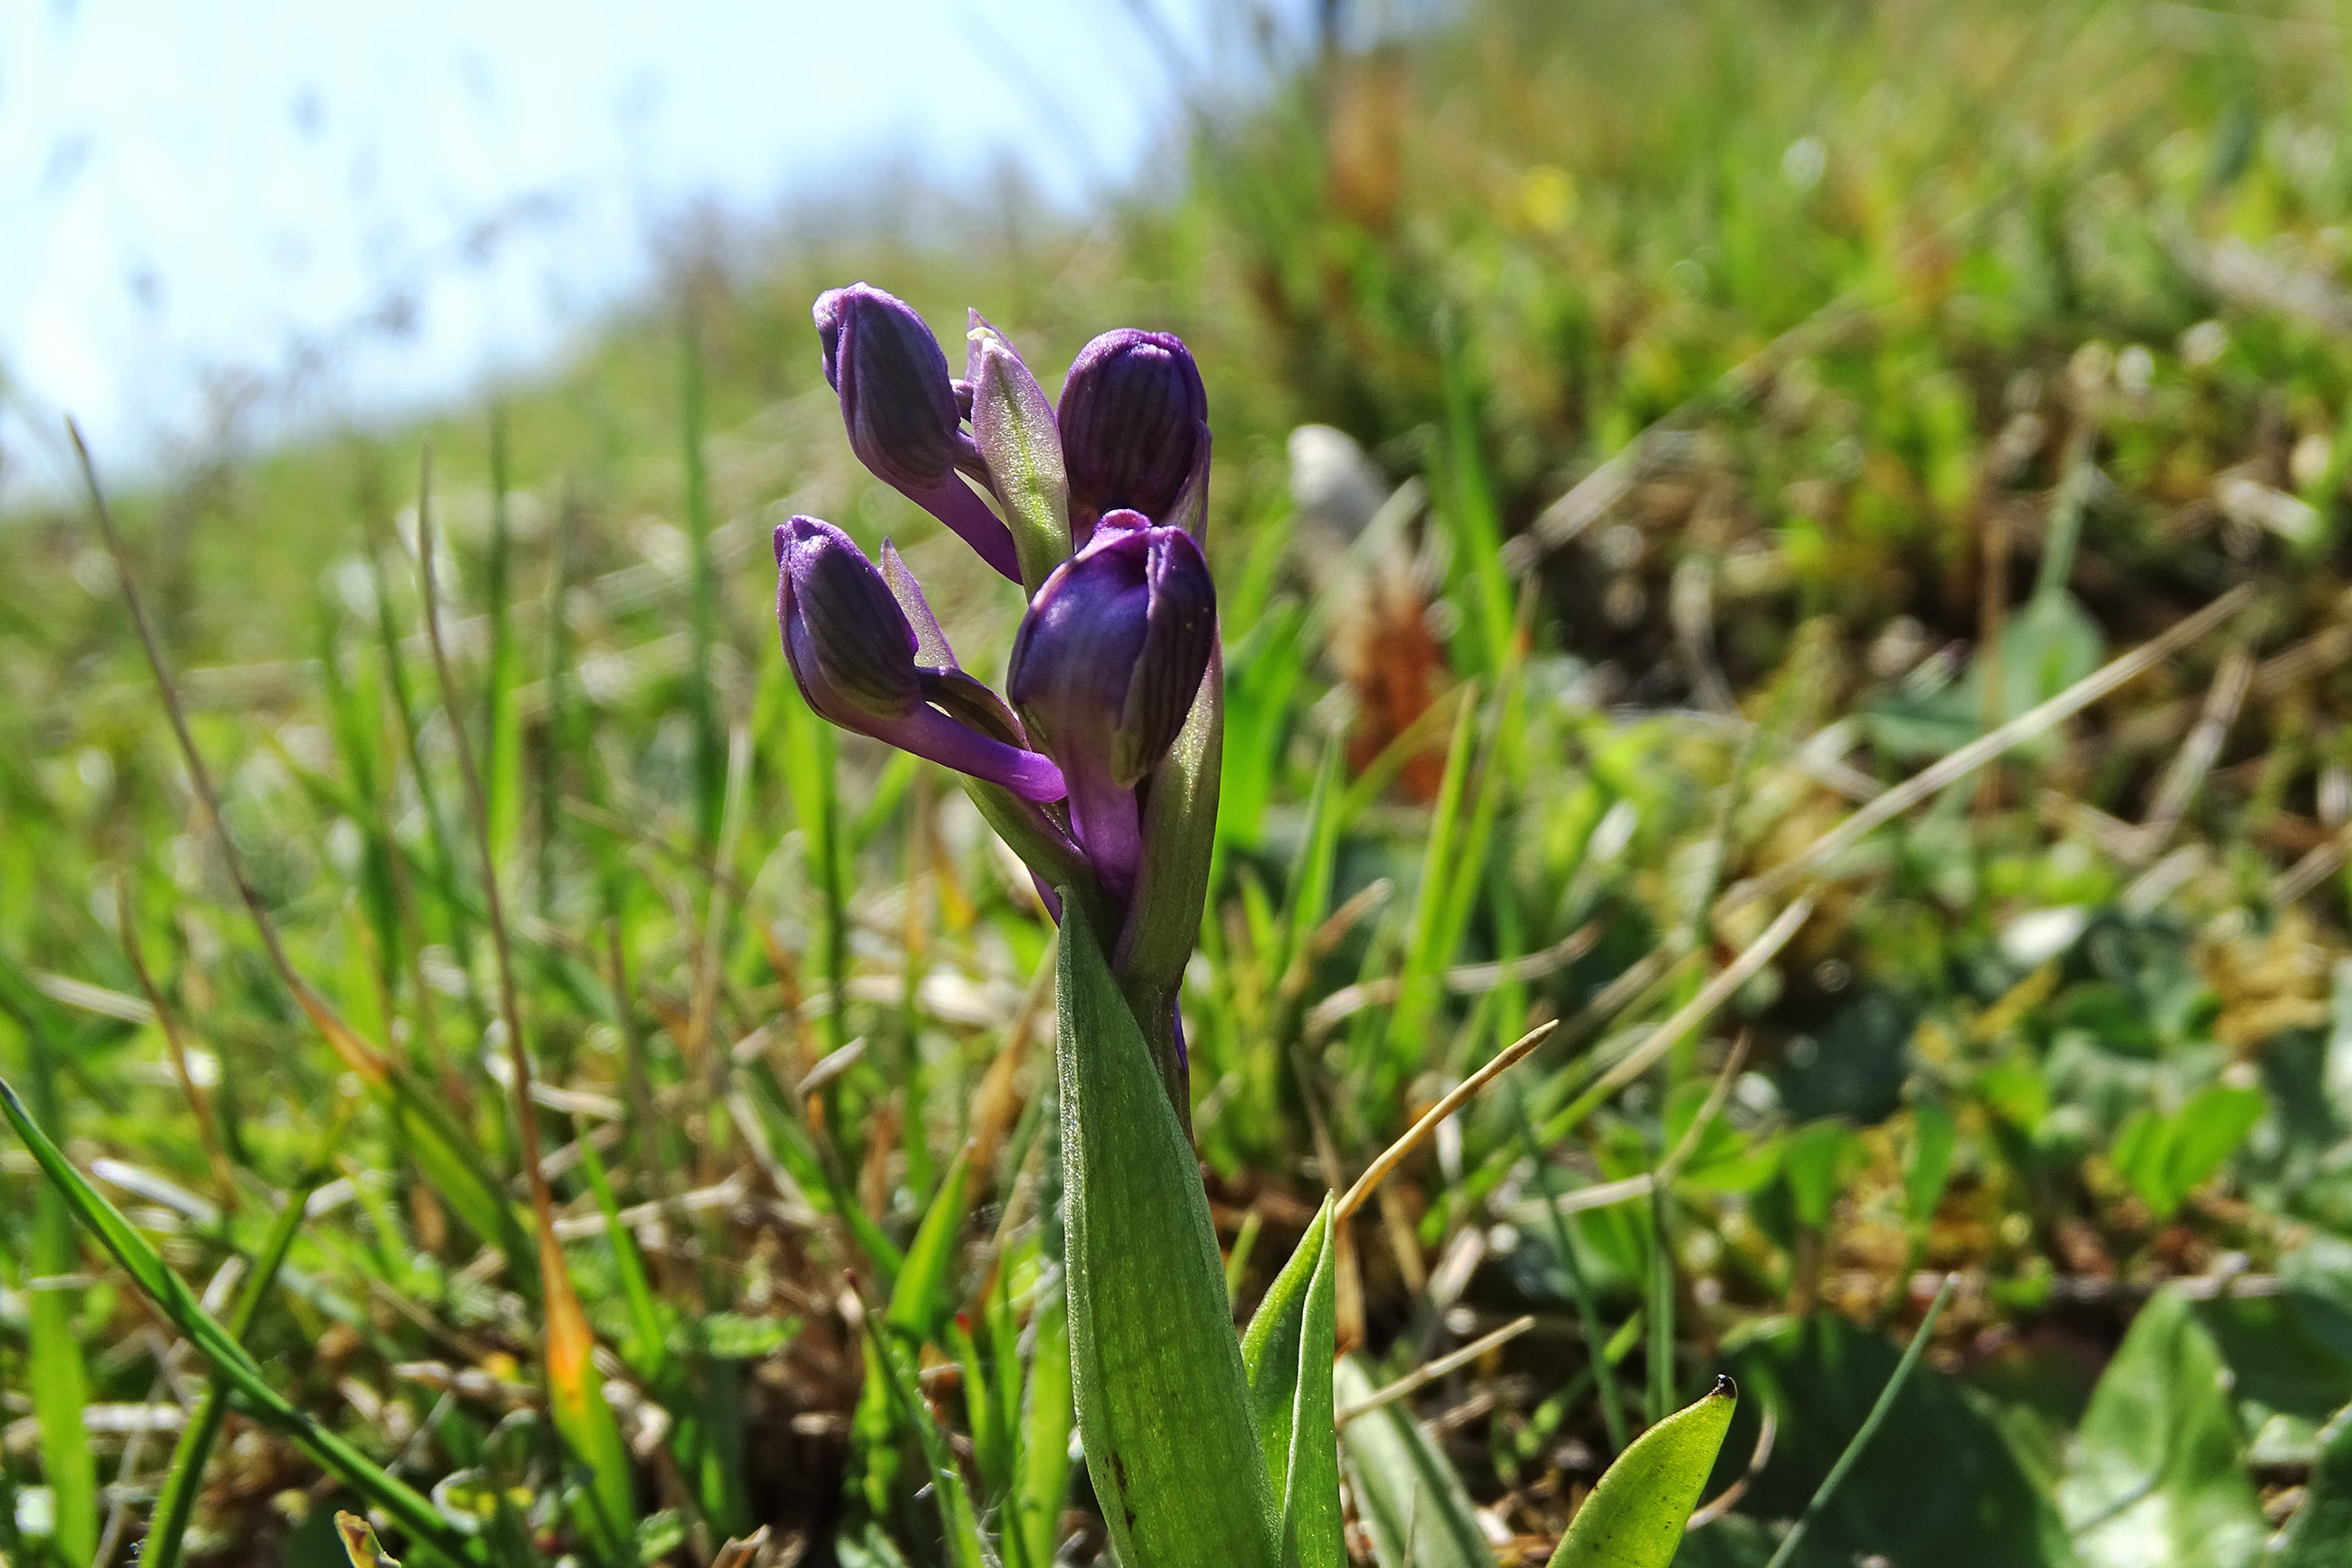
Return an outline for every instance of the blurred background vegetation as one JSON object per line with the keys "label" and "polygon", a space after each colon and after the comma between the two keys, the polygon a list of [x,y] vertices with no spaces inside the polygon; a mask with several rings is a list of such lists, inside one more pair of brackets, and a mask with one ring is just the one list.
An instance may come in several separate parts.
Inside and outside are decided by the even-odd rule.
{"label": "blurred background vegetation", "polygon": [[[767,1561],[932,1562],[943,1552],[916,1440],[941,1436],[1021,1563],[1098,1552],[1085,1481],[1004,1469],[1005,1409],[1035,1406],[1034,1336],[1056,1246],[1039,1031],[1052,934],[1020,874],[943,776],[809,720],[776,654],[768,529],[793,510],[899,542],[970,668],[1001,670],[1016,605],[925,517],[856,470],[819,372],[809,300],[860,277],[908,298],[954,342],[968,304],[1007,331],[1050,389],[1083,342],[1113,324],[1177,330],[1202,361],[1219,461],[1210,508],[1232,693],[1219,875],[1186,1003],[1201,1153],[1244,1310],[1314,1210],[1450,1086],[1540,1019],[1560,1033],[1436,1141],[1354,1226],[1342,1319],[1369,1388],[1528,1313],[1535,1328],[1349,1428],[1349,1482],[1367,1561],[1537,1561],[1624,1436],[1733,1370],[1749,1393],[1686,1561],[1760,1564],[1862,1419],[1944,1270],[1961,1277],[1920,1372],[1798,1560],[2111,1564],[2339,1561],[2352,1394],[2351,544],[2352,16],[2333,5],[1475,1],[1383,35],[1330,3],[1327,37],[1245,101],[1194,83],[1181,172],[1071,222],[1019,194],[898,187],[874,204],[681,247],[665,289],[566,366],[421,421],[222,454],[111,498],[230,835],[294,965],[403,1076],[383,1081],[304,1022],[247,916],[81,499],[26,503],[0,537],[0,1073],[168,1263],[223,1311],[290,1191],[311,1206],[247,1340],[284,1396],[487,1541],[494,1560],[696,1562],[765,1523]],[[0,1155],[0,1555],[26,1564],[128,1560],[202,1370],[11,1142]],[[614,1499],[634,1545],[583,1521],[577,1447],[544,1417],[542,1280],[499,1248],[521,1184],[494,960],[512,948],[562,1252],[630,1457]],[[194,1510],[196,1561],[330,1563],[349,1481],[245,1412],[213,1447]],[[2218,621],[1832,854],[1810,853],[1850,813],[2236,592]],[[1811,916],[1717,1018],[1610,1099],[1585,1092],[1802,893]],[[892,1405],[861,1339],[857,1289],[923,1351],[924,1417]],[[429,448],[451,699],[436,681],[418,592],[419,454]],[[422,1146],[408,1093],[439,1105],[479,1169]],[[505,897],[504,937],[489,923],[470,823],[478,815]],[[470,810],[454,724],[482,775]]]}

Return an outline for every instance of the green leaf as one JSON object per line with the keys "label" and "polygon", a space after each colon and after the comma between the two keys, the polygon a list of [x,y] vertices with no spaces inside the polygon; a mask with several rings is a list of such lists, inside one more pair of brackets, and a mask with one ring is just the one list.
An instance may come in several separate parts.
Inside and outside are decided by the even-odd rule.
{"label": "green leaf", "polygon": [[[1360,1415],[1341,1429],[1342,1453],[1351,1489],[1381,1568],[1495,1568],[1495,1560],[1458,1474],[1402,1403],[1393,1403]],[[1357,1405],[1371,1396],[1375,1386],[1357,1357],[1341,1360],[1334,1369],[1334,1395],[1340,1405]]]}
{"label": "green leaf", "polygon": [[1066,1279],[1075,1401],[1083,1448],[1116,1556],[1124,1568],[1273,1568],[1277,1519],[1197,1161],[1078,899],[1066,898],[1060,946],[1058,1059],[1066,1200]]}
{"label": "green leaf", "polygon": [[2211,1176],[2248,1136],[2267,1110],[2267,1099],[2258,1090],[2216,1084],[2202,1089],[2169,1118],[2147,1109],[2135,1113],[2119,1131],[2109,1155],[2113,1163],[2159,1217],[2170,1218],[2192,1191]]}
{"label": "green leaf", "polygon": [[578,1138],[583,1168],[613,1250],[615,1268],[630,1314],[631,1337],[618,1348],[631,1365],[656,1384],[668,1381],[672,1372],[662,1317],[634,1237],[622,1222],[618,1205],[602,1158],[591,1138]]}
{"label": "green leaf", "polygon": [[1618,1458],[1572,1519],[1550,1562],[1550,1568],[1666,1568],[1675,1556],[1686,1523],[1717,1458],[1738,1403],[1738,1390],[1729,1376],[1719,1376],[1714,1389],[1700,1400],[1650,1427]]}
{"label": "green leaf", "polygon": [[[951,1309],[957,1237],[966,1215],[968,1150],[955,1158],[919,1226],[893,1285],[885,1317],[887,1332],[918,1346],[934,1336]],[[898,1468],[898,1447],[903,1429],[893,1414],[897,1403],[889,1384],[889,1367],[870,1344],[866,1358],[866,1378],[852,1426],[866,1506],[877,1518],[887,1517]]]}
{"label": "green leaf", "polygon": [[2222,1359],[2211,1337],[2179,1293],[2163,1289],[2142,1310],[2096,1386],[2080,1427],[2074,1462],[2058,1494],[2082,1559],[2091,1568],[2117,1568],[2159,1561],[2182,1568],[2241,1568],[2258,1554],[2267,1530],[2253,1490],[2241,1465],[2241,1436],[2224,1384]]}
{"label": "green leaf", "polygon": [[920,1341],[935,1339],[945,1320],[954,1310],[954,1273],[958,1236],[967,1214],[969,1148],[960,1152],[950,1163],[908,1247],[889,1299],[886,1320],[891,1328]]}
{"label": "green leaf", "polygon": [[2309,1483],[2310,1496],[2290,1524],[2270,1568],[2339,1568],[2352,1558],[2352,1405],[2337,1413],[2322,1434],[2322,1449]]}
{"label": "green leaf", "polygon": [[1337,1568],[1346,1561],[1339,1505],[1332,1368],[1336,1352],[1336,1262],[1329,1196],[1260,1305],[1243,1338],[1243,1354],[1272,1489],[1281,1500],[1282,1561],[1286,1568]]}
{"label": "green leaf", "polygon": [[1780,1165],[1790,1186],[1797,1215],[1807,1226],[1818,1229],[1828,1224],[1844,1170],[1858,1151],[1853,1134],[1839,1121],[1825,1120],[1807,1125],[1788,1136]]}
{"label": "green leaf", "polygon": [[1935,1102],[1923,1100],[1912,1109],[1912,1140],[1904,1166],[1906,1215],[1914,1225],[1925,1225],[1932,1220],[1948,1179],[1957,1142],[1957,1126],[1949,1111]]}
{"label": "green leaf", "polygon": [[878,1364],[896,1414],[916,1432],[930,1475],[927,1490],[935,1500],[951,1568],[986,1568],[989,1555],[980,1532],[977,1518],[962,1473],[921,1394],[918,1382],[915,1342],[887,1321],[877,1322],[869,1317],[866,1323],[869,1367]]}
{"label": "green leaf", "polygon": [[992,1506],[1011,1492],[1013,1446],[997,1394],[997,1384],[991,1379],[968,1321],[961,1313],[950,1322],[947,1331],[950,1351],[957,1363],[962,1386],[968,1430],[983,1506]]}

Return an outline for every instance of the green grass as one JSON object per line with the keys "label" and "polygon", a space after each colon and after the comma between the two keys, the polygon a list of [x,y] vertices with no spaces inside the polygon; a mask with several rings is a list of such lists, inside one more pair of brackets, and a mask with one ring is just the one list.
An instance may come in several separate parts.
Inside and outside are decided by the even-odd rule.
{"label": "green grass", "polygon": [[[327,436],[117,497],[131,563],[238,857],[222,852],[84,507],[0,527],[0,1070],[89,1185],[77,1197],[0,1144],[0,1554],[82,1568],[116,1506],[137,1540],[167,1456],[75,1413],[205,1397],[191,1338],[239,1389],[192,1501],[191,1563],[332,1562],[331,1512],[373,1501],[404,1560],[705,1562],[761,1524],[823,1561],[1046,1564],[1094,1503],[1071,1465],[1049,1014],[1054,932],[949,778],[814,720],[777,654],[768,527],[794,510],[901,543],[968,668],[1001,671],[1017,605],[930,522],[854,469],[806,314],[817,289],[863,277],[908,297],[954,340],[970,302],[1012,335],[1048,385],[1088,335],[1118,323],[1180,330],[1203,361],[1219,452],[1209,540],[1224,605],[1230,718],[1215,887],[1183,1001],[1207,1194],[1245,1312],[1318,1209],[1444,1092],[1540,1020],[1563,1026],[1401,1169],[1334,1246],[1343,1389],[1381,1384],[1527,1311],[1538,1328],[1366,1424],[1342,1458],[1374,1551],[1397,1552],[1425,1495],[1416,1562],[1539,1556],[1613,1451],[1729,1370],[1745,1393],[1708,1497],[1747,1470],[1769,1409],[1771,1456],[1684,1560],[1761,1565],[1805,1514],[1796,1562],[2128,1563],[2140,1543],[2233,1568],[2300,1504],[2333,1518],[2320,1430],[2352,1397],[2352,1037],[2346,477],[2352,461],[2352,15],[2329,5],[1481,4],[1424,37],[1302,64],[1256,104],[1202,118],[1173,195],[1115,199],[1084,232],[944,195],[930,228],[849,222],[621,320],[572,365],[411,428]],[[2245,584],[2250,606],[2092,705],[1756,900],[1856,806]],[[1291,502],[1286,438],[1303,421],[1339,425],[1428,505],[1349,558]],[[431,446],[451,689],[436,680],[418,591],[415,472]],[[1784,948],[1686,1035],[1651,1038],[1803,895],[1812,910]],[[1962,1283],[1829,1504],[1807,1512],[1949,1269]],[[508,963],[552,1186],[541,1247],[499,986]],[[325,1147],[332,1165],[267,1294],[202,1296],[232,1258],[260,1265]],[[193,1106],[121,932],[127,921],[192,1060]],[[238,892],[236,865],[318,1010],[293,995]]]}

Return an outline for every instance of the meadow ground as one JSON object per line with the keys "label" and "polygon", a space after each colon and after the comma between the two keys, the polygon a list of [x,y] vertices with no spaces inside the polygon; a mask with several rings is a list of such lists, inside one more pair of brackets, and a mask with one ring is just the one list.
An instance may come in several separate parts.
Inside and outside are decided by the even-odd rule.
{"label": "meadow ground", "polygon": [[[1412,1158],[1349,1227],[1340,1295],[1346,1402],[1504,1328],[1514,1332],[1345,1427],[1354,1547],[1383,1566],[1537,1562],[1625,1438],[1731,1371],[1748,1392],[1681,1563],[1765,1563],[1862,1424],[1948,1277],[1917,1370],[1791,1555],[1797,1563],[2309,1564],[2352,1549],[2352,16],[2331,5],[1480,3],[1426,34],[1295,61],[1252,103],[1197,82],[1181,177],[1070,226],[1004,191],[918,191],[680,259],[669,294],[559,373],[421,425],[220,450],[112,501],[167,684],[151,675],[116,558],[79,500],[0,522],[0,1072],[89,1184],[77,1196],[0,1139],[0,1561],[110,1564],[179,1509],[193,1563],[341,1562],[331,1517],[404,1482],[495,1562],[710,1563],[764,1526],[761,1562],[943,1561],[922,1438],[943,1436],[1004,1563],[1087,1560],[1102,1540],[1047,1340],[1059,1227],[1050,1086],[1053,925],[947,774],[814,721],[778,655],[769,531],[795,510],[901,544],[968,668],[1003,670],[1016,599],[851,458],[807,314],[818,289],[867,278],[957,335],[969,303],[1013,337],[1050,388],[1082,342],[1114,324],[1177,330],[1202,359],[1219,455],[1209,523],[1230,694],[1217,871],[1184,1003],[1198,1145],[1238,1311],[1247,1311],[1316,1209],[1450,1089],[1537,1023],[1560,1027]],[[867,1318],[923,1342],[920,1420],[872,1369]],[[519,1123],[500,975],[510,971],[533,1098]],[[539,1254],[521,1150],[537,1143],[558,1247]],[[205,1402],[228,1335],[251,1347],[224,1421]],[[575,1412],[603,1400],[612,1459],[584,1464]]]}

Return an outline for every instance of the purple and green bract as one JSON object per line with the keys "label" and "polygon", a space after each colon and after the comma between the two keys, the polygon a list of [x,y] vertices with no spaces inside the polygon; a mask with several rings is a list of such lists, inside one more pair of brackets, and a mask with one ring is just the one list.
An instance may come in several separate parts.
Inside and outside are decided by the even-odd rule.
{"label": "purple and green bract", "polygon": [[1055,410],[1009,342],[974,312],[961,380],[924,320],[898,298],[862,283],[824,293],[814,307],[826,379],[838,395],[853,452],[875,474],[930,512],[1030,595],[1011,657],[1006,701],[959,666],[914,577],[887,541],[878,565],[831,522],[797,515],[774,531],[783,649],[803,698],[824,719],[959,771],[989,822],[1027,861],[1057,915],[1063,898],[1083,898],[1098,929],[1116,935],[1114,969],[1159,1058],[1181,1119],[1189,1120],[1175,994],[1200,919],[1212,843],[1223,710],[1214,589],[1201,546],[1210,450],[1203,383],[1184,343],[1167,333],[1122,329],[1098,336],[1076,355]]}

